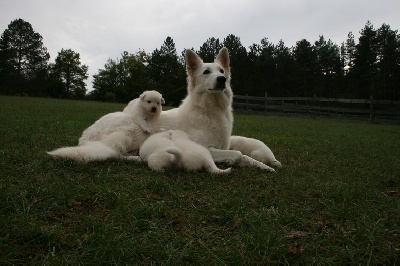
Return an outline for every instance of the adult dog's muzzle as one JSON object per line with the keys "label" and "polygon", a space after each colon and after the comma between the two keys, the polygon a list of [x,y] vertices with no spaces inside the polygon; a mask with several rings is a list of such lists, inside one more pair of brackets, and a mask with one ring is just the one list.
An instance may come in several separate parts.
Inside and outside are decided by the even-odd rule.
{"label": "adult dog's muzzle", "polygon": [[215,89],[218,89],[216,90],[220,89],[222,90],[226,88],[226,78],[224,76],[221,76],[217,77]]}

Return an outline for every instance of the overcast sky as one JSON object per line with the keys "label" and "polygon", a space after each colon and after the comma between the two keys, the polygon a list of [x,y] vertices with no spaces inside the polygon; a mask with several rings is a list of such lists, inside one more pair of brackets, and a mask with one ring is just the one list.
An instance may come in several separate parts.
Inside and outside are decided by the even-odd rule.
{"label": "overcast sky", "polygon": [[20,18],[30,23],[35,31],[42,35],[44,44],[51,56],[50,62],[54,62],[55,57],[62,48],[80,53],[82,63],[89,66],[88,90],[91,88],[92,75],[97,73],[99,68],[103,68],[108,58],[116,59],[124,50],[134,54],[141,49],[149,53],[162,45],[167,36],[173,37],[179,55],[185,48],[198,48],[210,37],[219,38],[221,42],[229,34],[233,34],[240,38],[242,45],[247,48],[254,43],[259,43],[262,38],[266,37],[275,45],[282,39],[287,47],[291,47],[299,40],[306,39],[313,44],[321,35],[339,45],[347,39],[347,35],[351,30],[357,39],[360,31],[369,19],[376,30],[384,23],[389,24],[394,31],[400,29],[400,0],[338,0],[334,1],[316,0],[237,0],[141,0],[0,0],[0,33],[4,31],[12,20]]}

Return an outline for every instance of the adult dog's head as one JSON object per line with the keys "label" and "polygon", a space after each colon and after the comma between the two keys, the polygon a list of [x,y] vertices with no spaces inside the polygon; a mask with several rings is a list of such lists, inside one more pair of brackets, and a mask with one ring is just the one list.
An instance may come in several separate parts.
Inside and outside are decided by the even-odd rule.
{"label": "adult dog's head", "polygon": [[203,63],[203,61],[196,53],[191,50],[187,49],[185,52],[186,62],[186,68],[188,76],[188,87],[189,93],[194,90],[197,90],[194,92],[201,93],[205,92],[210,93],[222,93],[229,89],[230,92],[230,63],[228,49],[223,47],[219,52],[213,63]]}

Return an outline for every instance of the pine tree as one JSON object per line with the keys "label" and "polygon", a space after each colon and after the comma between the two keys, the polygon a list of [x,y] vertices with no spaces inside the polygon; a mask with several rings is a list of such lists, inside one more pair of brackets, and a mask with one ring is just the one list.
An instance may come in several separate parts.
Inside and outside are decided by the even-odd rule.
{"label": "pine tree", "polygon": [[378,71],[377,76],[377,92],[380,98],[396,100],[399,99],[400,93],[400,89],[399,85],[400,79],[400,38],[397,31],[391,30],[390,26],[384,23],[377,31],[377,67]]}
{"label": "pine tree", "polygon": [[286,96],[290,96],[298,94],[298,89],[294,86],[293,82],[295,70],[295,61],[292,54],[290,49],[285,46],[284,42],[281,39],[275,47],[275,55],[274,55],[276,63],[276,74],[274,82],[274,86],[276,86],[277,90],[273,95]]}
{"label": "pine tree", "polygon": [[185,86],[186,84],[184,70],[184,66],[179,63],[174,41],[171,37],[167,37],[160,49],[155,49],[149,57],[148,66],[147,66],[150,79],[150,84],[152,88],[161,92],[168,103],[172,105],[177,105],[184,96],[186,92]]}
{"label": "pine tree", "polygon": [[[250,70],[248,66],[250,61],[247,55],[247,51],[245,47],[241,44],[240,38],[230,33],[223,41],[223,45],[229,50],[230,62],[231,66],[235,66],[231,69],[232,77],[233,77],[231,81],[233,90],[238,94],[243,94],[250,92],[247,90],[249,82],[249,76]],[[256,95],[260,93],[265,93],[263,92],[258,92]]]}
{"label": "pine tree", "polygon": [[315,85],[317,69],[317,57],[316,52],[313,46],[307,40],[303,39],[303,40],[297,42],[293,50],[294,60],[296,61],[297,85],[299,90],[298,95],[305,96],[313,96],[313,94],[317,93]]}
{"label": "pine tree", "polygon": [[356,49],[354,61],[354,65],[352,69],[353,78],[356,80],[355,87],[356,92],[358,97],[365,98],[369,98],[369,96],[376,96],[375,80],[377,72],[377,52],[376,31],[373,27],[373,25],[368,21],[364,28],[360,33],[359,42],[356,46]]}
{"label": "pine tree", "polygon": [[266,93],[269,95],[274,95],[275,87],[273,83],[276,72],[275,57],[274,58],[275,51],[275,47],[267,38],[263,38],[260,42],[260,44],[254,44],[249,47],[248,57],[250,62],[248,67],[252,70],[249,73],[248,89],[249,94],[262,96]]}
{"label": "pine tree", "polygon": [[207,41],[201,46],[199,52],[198,50],[198,55],[202,58],[204,62],[213,62],[222,46],[218,38],[210,37],[212,38],[207,39]]}
{"label": "pine tree", "polygon": [[319,40],[315,42],[315,47],[314,47],[317,58],[318,66],[318,73],[317,77],[318,81],[318,90],[316,93],[319,95],[333,97],[338,94],[337,88],[339,83],[340,84],[343,73],[343,67],[341,59],[340,48],[330,40],[326,41],[322,35]]}

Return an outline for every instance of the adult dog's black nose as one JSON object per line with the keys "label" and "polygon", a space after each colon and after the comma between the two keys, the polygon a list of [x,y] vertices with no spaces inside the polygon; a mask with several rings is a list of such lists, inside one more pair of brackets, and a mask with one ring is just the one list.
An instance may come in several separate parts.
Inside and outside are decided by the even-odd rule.
{"label": "adult dog's black nose", "polygon": [[225,89],[226,78],[223,76],[219,76],[218,78],[217,76],[216,88],[223,89]]}

